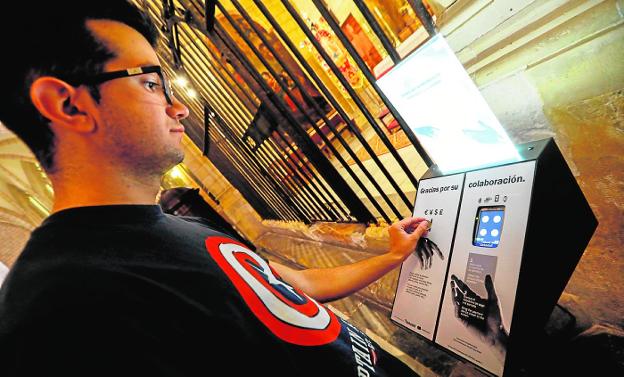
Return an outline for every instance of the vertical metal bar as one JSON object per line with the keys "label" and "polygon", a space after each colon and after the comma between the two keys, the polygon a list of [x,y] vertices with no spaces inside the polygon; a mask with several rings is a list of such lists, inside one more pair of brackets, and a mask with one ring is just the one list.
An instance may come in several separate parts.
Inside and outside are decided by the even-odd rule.
{"label": "vertical metal bar", "polygon": [[[209,85],[214,87],[214,95],[210,96],[211,97],[215,99],[217,99],[217,97],[221,98],[224,97],[220,95],[220,90],[211,83],[212,84]],[[200,73],[196,73],[198,77],[204,76],[204,80],[207,80],[206,83],[207,84],[213,80],[210,79],[206,76]],[[195,62],[191,60],[187,61],[191,66],[195,66]],[[294,200],[297,196],[298,195],[293,195],[292,199]],[[306,206],[300,204],[302,209],[306,207]],[[251,157],[253,160],[253,156],[249,155],[248,157]],[[308,211],[308,215],[313,212]],[[208,89],[208,86],[205,86],[205,89]],[[229,98],[225,98],[226,102]],[[221,99],[222,102],[225,99]],[[248,153],[252,153],[249,150]],[[288,189],[288,186],[284,188]],[[275,179],[275,177],[272,178]],[[312,219],[312,217],[309,218]]]}
{"label": "vertical metal bar", "polygon": [[[327,117],[323,113],[318,105],[314,102],[296,76],[287,65],[279,63],[282,67],[292,79],[295,85],[306,99],[312,104],[314,109],[321,117],[326,124],[334,133],[345,149],[358,165],[373,184],[397,216],[400,216],[400,212],[396,208],[364,166],[345,140],[341,136],[339,131],[333,126]],[[232,2],[237,9],[274,57],[278,56],[277,52],[264,36],[259,31],[244,8],[242,8],[237,0],[232,0]],[[353,178],[357,177],[347,163],[332,145],[327,146],[336,154],[336,158],[340,161]],[[323,135],[322,131],[313,125],[314,128],[320,135],[327,144],[331,142]],[[301,112],[304,112],[300,106],[297,106]]]}
{"label": "vertical metal bar", "polygon": [[378,22],[374,17],[367,6],[364,1],[360,0],[354,0],[355,4],[360,11],[363,16],[388,53],[390,57],[394,64],[398,63],[401,59],[398,53],[395,48],[382,29]]}
{"label": "vertical metal bar", "polygon": [[[251,42],[235,21],[232,18],[225,10],[220,4],[219,6],[222,12],[227,19],[235,30],[267,68],[274,77],[278,77],[277,73],[259,53],[256,48]],[[298,109],[304,116],[312,127],[319,133],[326,143],[330,143],[328,139],[325,136],[318,128],[314,122],[298,103],[294,102],[295,105]],[[287,91],[287,89],[282,82],[278,80],[277,83],[281,86],[283,90]],[[328,147],[332,148],[334,146],[329,144]],[[282,101],[281,99],[277,99],[278,103]],[[304,137],[308,137],[307,132]],[[302,130],[302,134],[306,132]],[[332,151],[336,152],[335,149]]]}
{"label": "vertical metal bar", "polygon": [[[230,125],[224,125],[222,130],[227,133],[228,139],[230,142],[236,144],[239,151],[245,151],[248,159],[256,165],[256,168],[260,170],[263,176],[271,178],[275,184],[279,185],[279,178],[272,174],[264,167],[268,164],[266,160],[260,158],[261,161],[256,161],[253,154],[248,145],[240,141],[238,137],[232,133],[232,127],[235,123],[233,117]],[[315,217],[311,215],[315,212],[310,209],[310,203],[306,204],[302,202],[300,197],[294,193],[290,185],[287,184],[280,187],[294,195],[288,197],[291,202],[299,206],[302,213],[304,211],[311,220]],[[217,99],[218,95],[214,92],[218,89],[214,89],[213,94],[209,96],[210,98]],[[265,166],[260,163],[264,162]]]}
{"label": "vertical metal bar", "polygon": [[[269,196],[273,195],[281,199],[279,200],[285,203],[286,208],[300,216],[300,213],[290,200],[290,198],[281,191],[278,185],[276,186],[273,181],[269,180],[266,173],[261,166],[260,167],[254,159],[245,158],[242,152],[246,149],[239,146],[233,145],[232,141],[239,142],[239,140],[230,136],[230,137],[224,139],[227,143],[219,145],[222,147],[226,146],[232,150],[231,156],[241,156],[240,159],[244,165],[248,166],[249,173],[256,176],[256,181],[257,185],[263,186],[268,189]],[[220,116],[216,115],[215,118],[215,122],[219,127],[221,135],[224,131],[228,131],[228,127]],[[223,135],[224,138],[227,135]],[[261,187],[255,187],[258,189]]]}
{"label": "vertical metal bar", "polygon": [[[292,159],[287,157],[286,159],[289,163],[297,168],[297,171],[299,171],[303,168],[308,171],[307,175],[313,177],[316,175],[310,171],[306,162],[301,160],[298,152],[292,151],[292,148],[289,144],[279,132],[275,132],[281,139],[284,143],[291,150],[293,158],[296,157],[298,161],[301,161],[301,163],[296,163],[292,161]],[[327,200],[327,203],[333,211],[333,207],[337,207],[344,212],[342,201],[338,199],[333,201],[331,200]],[[189,24],[193,26],[194,29],[201,30],[201,25],[196,24],[193,19],[189,20]],[[282,151],[284,150],[282,145],[273,141],[273,140],[268,139],[273,143],[279,147]],[[312,178],[311,182],[316,187],[316,179]],[[227,74],[231,76],[231,74],[228,69],[223,69]],[[219,62],[220,65],[223,66],[221,60],[215,58],[214,60]],[[344,117],[343,118],[348,120],[349,118],[345,116],[344,112],[340,114]],[[207,48],[207,50],[210,54],[214,56],[210,48]],[[360,183],[358,177],[354,175],[354,179]],[[303,179],[308,179],[305,173],[304,175],[301,176],[305,178]],[[335,101],[330,96],[330,102]],[[351,215],[347,214],[347,218],[350,218]],[[285,155],[289,155],[291,153],[286,152]],[[362,185],[362,186],[366,193],[366,188]],[[321,186],[326,190],[325,185]],[[372,203],[376,204],[373,198]],[[341,108],[338,108],[339,113]],[[370,199],[373,197],[369,195]],[[210,40],[208,37],[208,41]]]}
{"label": "vertical metal bar", "polygon": [[178,30],[178,24],[176,21],[173,25],[173,30],[171,33],[173,42],[174,52],[174,56],[175,68],[177,69],[181,68],[182,64],[182,59]]}
{"label": "vertical metal bar", "polygon": [[[289,67],[278,60],[278,64],[283,68],[292,79],[295,84],[305,98],[310,103],[317,114],[322,118],[325,123],[334,133],[339,140],[342,141],[343,145],[347,146],[344,140],[338,131],[334,127],[320,108],[313,100],[299,82],[295,74],[291,71]],[[252,29],[274,56],[276,56],[276,52],[251,18],[241,5],[235,0],[231,3],[235,4],[234,5]],[[337,152],[331,143],[318,127],[316,123],[309,117],[299,103],[296,98],[292,98],[293,102],[297,108],[307,119],[315,130],[327,145],[333,153],[338,153]],[[324,197],[329,205],[333,200],[337,205],[341,201],[333,196],[332,198]],[[263,65],[267,63],[263,56],[258,55],[263,63]],[[285,90],[288,89],[278,81],[279,85]],[[347,215],[348,218],[348,213],[342,208],[339,209]],[[327,194],[332,197],[332,193],[328,191]],[[270,72],[274,73],[271,67]],[[255,51],[255,46],[251,48]]]}
{"label": "vertical metal bar", "polygon": [[[304,190],[302,191],[293,188],[287,176],[290,174],[273,174],[273,179],[285,189],[290,192],[292,201],[300,204],[302,211],[306,212],[310,219],[315,219],[319,220],[323,218],[329,220],[335,218],[327,210],[315,193],[306,186],[298,186]],[[254,153],[246,143],[240,142],[247,150],[248,158],[257,158],[259,163],[262,163],[269,174],[274,170],[280,170],[282,161],[276,159],[277,166],[271,163],[270,158],[263,157],[266,152],[261,148]],[[231,138],[235,138],[238,144],[240,139],[239,135],[230,134]],[[237,127],[242,135],[244,126]],[[218,97],[218,94],[213,93],[212,97]],[[236,124],[234,121],[232,125]]]}
{"label": "vertical metal bar", "polygon": [[[309,190],[309,188],[301,182],[300,187],[305,190]],[[313,191],[310,191],[311,193],[316,199],[320,204],[320,200]],[[295,175],[294,178],[295,180],[300,182],[299,177],[300,176]],[[282,163],[281,159],[277,159],[275,160]],[[323,211],[326,211],[326,208],[322,208]],[[217,70],[220,76],[221,72]],[[202,74],[197,73],[200,77]],[[286,170],[288,170],[288,166],[286,166]],[[212,70],[209,66],[209,70],[211,70],[212,72]],[[291,174],[295,172],[290,171]],[[208,78],[204,78],[205,80]],[[336,213],[333,214],[337,215]],[[217,76],[214,77],[217,78]],[[207,63],[209,62],[204,62]],[[193,64],[195,63],[190,63]]]}
{"label": "vertical metal bar", "polygon": [[[305,222],[309,222],[311,220],[299,210],[299,209],[281,189],[279,185],[276,185],[271,181],[266,178],[268,174],[261,167],[255,166],[255,169],[258,169],[258,173],[262,178],[249,182],[262,183],[264,179],[267,183],[269,188],[269,192],[281,198],[288,208],[296,214],[298,218]],[[253,167],[255,160],[241,158],[242,163]],[[239,146],[235,149],[232,145],[232,149],[235,153],[240,154],[241,149],[245,150]],[[227,125],[221,124],[220,129],[225,132],[228,128]],[[229,143],[239,141],[235,138],[230,137]],[[221,123],[221,119],[217,116],[217,124]]]}
{"label": "vertical metal bar", "polygon": [[414,10],[416,15],[419,19],[427,32],[432,37],[436,35],[437,33],[434,22],[432,17],[422,2],[422,0],[408,0],[408,2]]}
{"label": "vertical metal bar", "polygon": [[205,9],[204,7],[205,12],[206,30],[207,32],[211,32],[213,30],[214,26],[214,20],[216,7],[215,6],[215,1],[217,0],[205,0]]}
{"label": "vertical metal bar", "polygon": [[[224,171],[220,169],[223,174],[230,179],[233,175],[236,176],[235,172],[239,173],[242,179],[248,180],[244,171],[238,164],[236,157],[230,155],[225,151],[226,147],[223,143],[219,141],[218,133],[215,128],[210,128],[215,130],[215,134],[218,137],[213,137],[215,147],[211,153],[220,153],[224,157],[215,159],[211,158],[216,167],[222,166],[225,163],[236,168]],[[248,182],[241,182],[240,180],[231,182],[240,188],[241,193],[245,193],[248,198],[250,196],[264,202],[265,206],[280,213],[279,209],[280,205],[274,203],[278,203],[266,197],[262,189],[246,190],[250,186],[251,180]],[[285,206],[286,211],[282,210],[282,216],[296,218],[295,212],[289,213],[293,210]],[[264,208],[259,207],[259,211]]]}
{"label": "vertical metal bar", "polygon": [[[298,217],[283,209],[279,210],[279,207],[272,203],[272,201],[264,198],[263,190],[257,187],[259,183],[253,178],[246,176],[245,170],[243,167],[239,166],[236,157],[231,156],[220,143],[214,143],[217,147],[213,150],[218,151],[222,154],[224,158],[220,158],[212,159],[215,166],[226,165],[233,166],[225,171],[220,171],[229,178],[236,187],[240,188],[241,193],[246,193],[247,198],[252,197],[256,197],[264,202],[264,205],[273,212],[279,215],[283,220],[291,220],[298,219]],[[238,185],[236,180],[231,180],[235,174],[236,171],[244,181],[238,180]],[[257,207],[261,212],[264,208],[261,205]],[[256,185],[254,189],[250,190],[252,183]]]}
{"label": "vertical metal bar", "polygon": [[[412,144],[428,166],[433,165],[432,161],[405,121],[401,116],[378,86],[374,77],[366,64],[353,46],[337,23],[332,15],[321,0],[313,0],[313,1],[336,35],[354,59],[368,81],[375,91],[380,97],[391,113],[397,121]],[[402,159],[397,158],[397,161],[414,186],[418,187],[418,182]],[[403,194],[402,198],[410,210],[412,206],[411,201]],[[397,194],[400,190],[395,187]],[[396,150],[393,146],[391,150]]]}
{"label": "vertical metal bar", "polygon": [[[249,181],[240,189],[246,189],[252,187],[255,187],[250,191],[254,194],[264,198],[263,200],[282,213],[287,214],[293,219],[297,219],[301,216],[284,202],[283,198],[277,195],[273,190],[268,188],[263,178],[247,166],[245,166],[246,160],[239,158],[237,154],[226,151],[232,149],[224,139],[224,142],[218,142],[214,144],[223,151],[224,155],[228,157],[229,162],[237,166],[238,171]],[[213,164],[215,162],[222,162],[213,160]],[[255,184],[252,186],[252,182]]]}
{"label": "vertical metal bar", "polygon": [[177,23],[175,20],[175,8],[172,0],[162,0],[162,16],[165,22],[166,27],[164,32],[168,34],[168,46],[171,52],[173,59],[175,68],[177,69],[181,67],[181,59],[179,47],[179,43],[177,40]]}
{"label": "vertical metal bar", "polygon": [[[194,39],[197,35],[194,29],[189,26],[188,31],[184,30],[184,34],[189,42],[189,47],[195,51],[197,56],[205,62],[207,68],[213,72],[213,76],[221,78],[221,86],[224,88],[229,89],[233,96],[234,97],[240,97],[239,94],[242,94],[249,103],[255,109],[258,105],[259,99],[251,97],[247,90],[245,90],[239,82],[234,78],[223,64],[214,54],[211,50],[210,47],[204,44],[204,49],[201,48]],[[252,109],[240,98],[237,99],[244,105],[246,110],[252,115]],[[238,91],[231,87],[231,82],[235,85]],[[224,72],[228,74],[229,81],[225,76]]]}
{"label": "vertical metal bar", "polygon": [[[317,215],[324,212],[327,217],[325,219],[330,220],[334,218],[321,203],[320,198],[306,186],[297,186],[304,190],[297,195],[297,190],[294,190],[288,180],[284,181],[278,175],[277,179],[274,175],[273,179],[277,182],[279,181],[286,185],[284,188],[289,190],[293,195],[292,200],[300,200],[302,208],[308,207],[308,214],[317,213]],[[206,88],[211,87],[212,91],[211,98],[232,103],[230,98],[222,93],[220,89],[216,85],[205,73],[200,73],[196,71],[196,75],[205,81]],[[268,172],[270,172],[271,164],[269,158],[263,157],[265,153],[261,150],[260,155],[248,149],[247,153],[250,158],[254,158],[254,155],[261,160],[265,167],[269,169]],[[236,119],[232,117],[231,125],[236,126],[241,121],[245,121],[242,118]],[[189,65],[195,70],[201,70],[196,66],[197,62],[189,62]],[[245,122],[242,126],[237,127],[241,134],[243,134]],[[234,138],[239,139],[238,135],[231,134]],[[241,143],[247,148],[249,148],[245,143]],[[311,212],[309,208],[315,208]],[[308,196],[315,198],[311,200]],[[316,217],[312,216],[309,218],[313,219]],[[309,195],[302,195],[307,192]],[[278,164],[283,161],[278,160]],[[284,168],[280,164],[279,168]],[[293,178],[296,180],[296,174]]]}
{"label": "vertical metal bar", "polygon": [[403,170],[403,171],[414,185],[416,187],[418,182],[392,144],[384,132],[379,127],[375,119],[354,90],[344,77],[334,62],[317,40],[307,26],[299,16],[294,8],[288,0],[280,0],[284,5],[295,21],[306,35],[318,52],[323,58],[334,74],[349,93],[364,116],[373,128],[381,140]]}
{"label": "vertical metal bar", "polygon": [[[350,130],[356,137],[366,151],[384,174],[389,175],[389,174],[375,153],[346,112],[327,89],[322,81],[313,69],[301,54],[280,25],[260,0],[254,0],[254,2],[277,33],[295,56],[305,70],[328,100],[347,124]],[[390,219],[381,208],[376,200],[357,176],[353,176],[354,180],[361,188],[363,192],[387,223],[391,222]],[[352,158],[383,197],[386,194],[378,186],[376,180],[369,176],[370,174],[357,156]],[[346,150],[351,153],[352,151],[350,147]]]}
{"label": "vertical metal bar", "polygon": [[[310,41],[321,55],[356,103],[367,120],[377,133],[381,140],[395,159],[409,179],[417,185],[417,181],[403,160],[385,134],[379,127],[375,119],[356,93],[343,76],[333,61],[329,56],[304,23],[288,0],[281,0],[281,1],[306,35]],[[411,202],[407,199],[402,191],[398,186],[389,173],[385,176],[393,186],[399,196],[411,206]]]}
{"label": "vertical metal bar", "polygon": [[262,191],[257,189],[250,190],[252,180],[246,177],[241,167],[237,165],[236,159],[227,155],[218,141],[212,153],[217,154],[221,154],[216,158],[212,158],[213,156],[209,156],[217,168],[227,177],[230,182],[237,187],[250,203],[261,201],[260,205],[256,204],[254,207],[258,211],[269,210],[275,213],[279,219],[288,220],[298,219],[296,215],[291,214],[287,211],[279,211],[271,201],[264,199]]}
{"label": "vertical metal bar", "polygon": [[[320,186],[314,178],[311,181],[314,190],[325,197],[326,202],[330,209],[332,211],[337,214],[335,207],[347,217],[349,217],[349,215],[345,208],[341,204],[340,199],[330,199],[321,191],[320,187],[331,196],[325,185]],[[275,142],[270,138],[266,141],[273,147],[269,149],[277,159],[282,160],[281,156],[277,157],[275,150],[276,147],[284,152],[284,155],[288,156],[289,155],[298,156],[281,133],[277,132],[276,133],[282,141],[290,150],[288,153],[281,144]],[[306,164],[302,162],[301,166],[290,158],[286,157],[285,159],[295,170],[301,178],[307,177],[302,170],[307,170],[307,174],[311,176],[315,175],[311,172]],[[231,73],[226,69],[222,70],[231,77],[230,79],[236,81],[231,76]],[[215,58],[212,52],[209,48],[207,50],[214,60]],[[220,66],[223,67],[223,64],[217,60]],[[221,74],[221,71],[216,70]]]}
{"label": "vertical metal bar", "polygon": [[[282,102],[278,100],[276,101],[272,100],[278,109],[286,118],[296,131],[301,132],[301,137],[302,147],[311,160],[320,170],[325,172],[335,178],[328,182],[346,203],[352,212],[351,214],[363,222],[376,221],[372,215],[342,178],[335,170],[335,169],[320,152],[307,136],[306,132],[300,128],[298,124]],[[238,58],[247,68],[249,72],[257,81],[262,86],[265,91],[269,92],[271,90],[258,75],[253,66],[237,47],[220,26],[217,34],[231,51],[238,54]],[[221,5],[217,2],[217,6]]]}
{"label": "vertical metal bar", "polygon": [[255,163],[256,167],[260,170],[262,175],[268,179],[270,176],[271,180],[269,182],[278,187],[285,193],[284,200],[308,218],[305,221],[309,222],[315,218],[315,211],[308,205],[301,200],[291,188],[284,184],[280,184],[279,180],[262,166],[254,157],[249,147],[233,134],[231,128],[225,125],[222,129],[228,137],[228,141],[233,142],[239,151],[245,151],[248,158],[249,162]]}
{"label": "vertical metal bar", "polygon": [[234,177],[235,171],[237,175],[236,169],[232,166],[227,157],[223,155],[219,148],[213,148],[207,158],[212,161],[214,165],[234,187],[240,187],[240,193],[257,212],[264,218],[270,218],[278,220],[286,220],[289,218],[274,211],[271,205],[259,197],[257,193],[252,194],[244,187],[248,183],[243,181],[243,178]]}

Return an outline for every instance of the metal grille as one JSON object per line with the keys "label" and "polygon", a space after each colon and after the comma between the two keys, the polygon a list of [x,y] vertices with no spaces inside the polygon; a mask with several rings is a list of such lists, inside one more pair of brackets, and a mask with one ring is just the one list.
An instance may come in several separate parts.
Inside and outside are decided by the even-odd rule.
{"label": "metal grille", "polygon": [[[367,105],[363,95],[386,106],[413,147],[414,156],[429,166],[431,161],[403,120],[375,84],[375,76],[345,34],[324,1],[312,0],[316,10],[325,20],[364,78],[365,92],[355,89],[315,36],[313,30],[290,1],[232,0],[205,4],[197,0],[161,1],[139,1],[163,33],[159,52],[163,65],[170,76],[185,75],[198,93],[192,98],[187,90],[175,92],[191,110],[191,116],[184,121],[188,134],[193,141],[242,194],[263,218],[288,221],[389,222],[412,213],[412,199],[405,192],[415,192],[417,181],[410,167],[415,161],[406,161],[391,142],[382,122]],[[284,19],[287,14],[291,25],[298,27],[315,53],[319,55],[330,72],[318,72],[303,55],[292,36],[277,19]],[[394,64],[401,60],[400,56],[364,1],[353,1]],[[409,1],[428,33],[435,33],[431,17],[420,1]],[[327,87],[321,75],[331,75],[350,99],[338,98]],[[385,151],[383,159],[371,144],[371,134]],[[271,25],[270,33],[261,25]]]}

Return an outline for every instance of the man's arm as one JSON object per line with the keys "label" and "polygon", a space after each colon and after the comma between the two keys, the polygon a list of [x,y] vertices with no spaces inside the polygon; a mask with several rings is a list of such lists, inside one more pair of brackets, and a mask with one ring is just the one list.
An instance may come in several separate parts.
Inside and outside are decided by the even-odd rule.
{"label": "man's arm", "polygon": [[316,269],[296,270],[274,262],[269,262],[285,282],[305,293],[316,300],[323,302],[331,301],[345,297],[367,286],[400,265],[415,249],[419,238],[428,231],[429,223],[423,218],[406,218],[389,227],[390,243],[389,251],[384,254],[363,260],[352,264],[330,268]]}

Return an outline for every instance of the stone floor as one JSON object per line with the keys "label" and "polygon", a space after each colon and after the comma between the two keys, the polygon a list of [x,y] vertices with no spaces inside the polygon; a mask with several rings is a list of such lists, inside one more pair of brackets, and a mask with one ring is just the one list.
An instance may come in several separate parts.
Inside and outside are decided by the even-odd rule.
{"label": "stone floor", "polygon": [[[576,301],[574,296],[564,293],[544,330],[536,337],[535,344],[523,351],[517,370],[506,372],[506,376],[578,375],[624,376],[624,331],[607,324],[595,323]],[[396,287],[397,272],[392,272],[378,282],[350,297],[327,304],[336,314],[348,320],[364,331],[382,347],[402,360],[421,376],[476,377],[489,375],[476,367],[457,358],[452,354],[392,322],[390,316],[393,297]],[[373,255],[364,251],[276,234],[267,234],[256,242],[260,255],[297,269],[312,267],[329,267],[357,261]]]}

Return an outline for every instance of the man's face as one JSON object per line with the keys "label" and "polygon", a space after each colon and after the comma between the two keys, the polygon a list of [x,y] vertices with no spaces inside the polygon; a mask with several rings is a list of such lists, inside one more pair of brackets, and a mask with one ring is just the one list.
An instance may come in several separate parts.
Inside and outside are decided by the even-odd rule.
{"label": "man's face", "polygon": [[[181,141],[184,129],[179,121],[188,116],[188,109],[174,97],[172,106],[167,104],[157,72],[115,79],[99,85],[101,98],[95,118],[98,123],[98,127],[94,136],[94,148],[98,149],[99,155],[109,163],[119,164],[140,176],[147,174],[161,174],[182,161],[184,156]],[[86,23],[97,38],[105,44],[116,56],[107,62],[102,71],[106,72],[160,64],[157,55],[147,40],[137,31],[122,23],[106,20],[91,20]]]}

